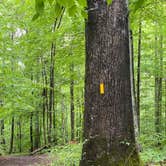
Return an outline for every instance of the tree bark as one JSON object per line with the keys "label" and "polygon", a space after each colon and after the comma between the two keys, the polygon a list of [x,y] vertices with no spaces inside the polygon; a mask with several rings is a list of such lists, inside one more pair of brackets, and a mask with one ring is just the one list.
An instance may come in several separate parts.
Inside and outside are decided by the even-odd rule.
{"label": "tree bark", "polygon": [[98,165],[105,166],[113,165],[115,166],[124,165],[131,166],[129,165],[139,166],[139,159],[136,147],[132,104],[131,91],[130,68],[129,43],[128,18],[128,5],[126,1],[122,0],[113,0],[109,7],[104,0],[88,0],[88,20],[86,24],[86,65],[85,88],[85,102],[84,125],[84,130],[85,142],[83,146],[82,155],[80,166]]}
{"label": "tree bark", "polygon": [[164,111],[165,115],[165,120],[164,118],[165,124],[165,137],[166,135],[166,77],[164,81],[165,87],[165,95],[164,93],[165,97],[165,105],[164,103],[165,113]]}
{"label": "tree bark", "polygon": [[39,113],[37,110],[35,113],[35,127],[34,140],[34,150],[38,149],[40,146],[40,128],[39,121],[40,123],[39,118]]}
{"label": "tree bark", "polygon": [[48,110],[48,97],[47,82],[47,75],[45,67],[46,64],[45,63],[47,62],[43,61],[43,69],[42,73],[43,85],[43,94],[42,92],[43,100],[43,132],[44,142],[45,146],[47,144],[46,129],[46,114]]}
{"label": "tree bark", "polygon": [[74,66],[75,65],[71,64],[70,69],[71,76],[70,85],[70,109],[71,113],[70,114],[71,118],[70,116],[71,120],[71,141],[73,141],[75,137],[75,120],[74,105],[74,79],[73,78]]}
{"label": "tree bark", "polygon": [[34,148],[33,147],[33,113],[31,113],[30,116],[30,144],[31,148],[30,151],[32,152]]}
{"label": "tree bark", "polygon": [[12,117],[11,127],[11,131],[10,144],[9,153],[10,155],[13,151],[13,147],[14,137],[14,117]]}
{"label": "tree bark", "polygon": [[18,127],[18,141],[19,139],[18,147],[20,154],[22,151],[22,134],[21,121],[21,117],[20,117],[17,123]]}
{"label": "tree bark", "polygon": [[1,144],[5,144],[4,131],[5,127],[3,118],[0,122],[1,124],[1,128],[0,132],[1,130],[1,135],[2,139],[0,143]]}
{"label": "tree bark", "polygon": [[155,130],[157,134],[161,133],[161,126],[162,110],[162,76],[163,64],[162,51],[161,51],[163,46],[162,45],[162,37],[160,37],[160,50],[159,52],[158,45],[158,39],[156,35],[155,37],[155,46],[156,44],[155,53],[156,70],[155,77]]}
{"label": "tree bark", "polygon": [[138,56],[137,71],[137,111],[138,125],[139,133],[140,131],[140,77],[141,71],[140,73],[141,67],[141,50],[142,34],[142,23],[140,18],[139,25],[138,40]]}
{"label": "tree bark", "polygon": [[48,137],[48,142],[51,143],[52,131],[52,122],[53,124],[52,120],[52,116],[54,111],[54,72],[55,56],[55,43],[52,43],[51,50],[51,54],[50,69],[50,87],[49,102],[49,122]]}

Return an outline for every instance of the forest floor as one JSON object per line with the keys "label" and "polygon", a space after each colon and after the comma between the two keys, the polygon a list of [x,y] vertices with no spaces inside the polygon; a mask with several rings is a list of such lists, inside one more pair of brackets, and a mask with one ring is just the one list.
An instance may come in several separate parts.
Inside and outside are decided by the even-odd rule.
{"label": "forest floor", "polygon": [[43,154],[41,155],[25,156],[7,156],[1,157],[0,155],[0,166],[50,166],[51,164],[52,159],[47,155]]}

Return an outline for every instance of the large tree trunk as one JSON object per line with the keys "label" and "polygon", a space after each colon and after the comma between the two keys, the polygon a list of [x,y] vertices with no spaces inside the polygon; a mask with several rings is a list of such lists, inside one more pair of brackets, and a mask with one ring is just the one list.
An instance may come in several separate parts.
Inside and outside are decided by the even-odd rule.
{"label": "large tree trunk", "polygon": [[123,0],[113,0],[112,5],[108,7],[105,0],[88,0],[88,19],[86,29],[86,69],[85,92],[85,103],[84,126],[84,130],[85,142],[83,146],[82,157],[80,164],[82,166],[96,165],[107,166],[114,165],[112,166],[124,165],[131,166],[129,165],[139,166],[139,159],[135,143],[135,136],[133,114],[132,106],[130,74],[129,40],[128,23],[128,11],[127,2]]}

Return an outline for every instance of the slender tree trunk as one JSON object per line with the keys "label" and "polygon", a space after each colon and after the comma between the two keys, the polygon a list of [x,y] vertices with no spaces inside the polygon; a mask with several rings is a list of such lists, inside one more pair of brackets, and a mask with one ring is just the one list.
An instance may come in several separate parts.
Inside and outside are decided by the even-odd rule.
{"label": "slender tree trunk", "polygon": [[127,2],[123,0],[113,0],[111,6],[107,5],[105,0],[96,0],[98,1],[88,0],[88,19],[86,27],[86,65],[85,88],[85,102],[84,125],[85,142],[83,146],[82,159],[79,166],[99,165],[102,166],[116,166],[120,165],[133,166],[139,166],[139,160],[138,153],[136,148],[133,112],[131,90],[130,67],[129,44],[128,19],[128,9]]}
{"label": "slender tree trunk", "polygon": [[165,104],[164,108],[165,112],[165,120],[164,118],[165,124],[165,137],[166,135],[166,77],[164,83],[165,81]]}
{"label": "slender tree trunk", "polygon": [[40,146],[40,131],[39,118],[39,114],[38,110],[35,114],[35,127],[34,140],[34,149],[38,149]]}
{"label": "slender tree trunk", "polygon": [[4,120],[1,120],[0,123],[1,121],[0,125],[1,123],[1,128],[0,132],[1,130],[1,135],[2,139],[0,143],[1,144],[5,145],[3,144],[5,144],[4,131],[5,127],[4,124]]}
{"label": "slender tree trunk", "polygon": [[163,65],[162,50],[161,52],[162,48],[162,36],[160,39],[160,50],[159,52],[158,45],[158,39],[156,35],[155,40],[156,47],[155,54],[156,69],[155,78],[155,129],[156,133],[161,133],[161,126],[162,110],[162,75]]}
{"label": "slender tree trunk", "polygon": [[140,78],[141,64],[141,45],[142,41],[141,43],[142,39],[142,23],[140,18],[139,26],[138,39],[138,56],[137,71],[137,111],[138,123],[138,127],[140,133]]}
{"label": "slender tree trunk", "polygon": [[[10,141],[9,153],[10,155],[13,151],[13,147],[14,139],[14,129],[15,125],[14,127],[15,121],[14,116],[12,116],[11,128],[11,132]],[[13,73],[14,69],[14,59],[12,56],[11,63],[11,67],[12,65],[11,70]],[[14,34],[12,31],[11,38],[13,42],[14,39]],[[13,85],[12,86],[13,88]]]}
{"label": "slender tree trunk", "polygon": [[[135,84],[135,80],[134,67],[135,69],[134,64],[134,48],[133,35],[132,31],[130,29],[130,45],[131,43],[130,47],[131,51],[130,52],[131,56],[131,60],[132,64],[131,63],[132,67],[132,71],[133,79],[132,80],[133,84],[133,88],[135,103],[136,101],[136,91]],[[136,106],[136,103],[135,104]]]}
{"label": "slender tree trunk", "polygon": [[46,120],[45,115],[45,111],[46,113],[45,107],[46,109],[45,100],[45,89],[43,89],[44,96],[43,99],[43,132],[44,142],[45,146],[47,142],[46,137],[46,129],[45,118]]}
{"label": "slender tree trunk", "polygon": [[52,43],[51,50],[51,59],[50,64],[51,62],[50,67],[50,87],[49,102],[49,122],[48,137],[48,142],[51,143],[52,131],[52,122],[53,124],[52,119],[52,115],[54,111],[54,72],[55,56],[55,45],[56,44]]}
{"label": "slender tree trunk", "polygon": [[[55,62],[56,46],[55,41],[53,41],[51,45],[50,62],[50,84],[49,101],[49,109],[48,113],[49,115],[49,119],[48,136],[48,143],[51,143],[52,141],[52,130],[53,122],[52,117],[55,110],[54,109],[54,81],[55,83],[54,76],[54,70]],[[62,18],[64,13],[64,9],[63,7],[59,14],[59,18],[56,18],[52,29],[52,33],[53,31],[54,33],[57,28],[58,30],[61,24]]]}
{"label": "slender tree trunk", "polygon": [[45,62],[43,62],[43,70],[42,74],[43,82],[43,132],[44,142],[45,146],[47,142],[46,131],[46,114],[48,110],[48,103],[47,99],[48,101],[47,96],[47,76],[45,68]]}
{"label": "slender tree trunk", "polygon": [[66,129],[65,122],[65,105],[64,100],[65,100],[64,96],[62,96],[61,105],[61,117],[62,131],[62,137],[63,143],[64,145],[66,140],[65,137],[66,137],[65,132],[65,127]]}
{"label": "slender tree trunk", "polygon": [[[54,144],[57,144],[56,129],[56,110],[54,110],[53,115],[53,140]],[[56,107],[56,106],[55,105],[55,107]]]}
{"label": "slender tree trunk", "polygon": [[76,136],[75,136],[77,141],[79,141],[80,135],[80,122],[79,124],[80,120],[79,117],[80,119],[80,105],[79,98],[77,95],[76,99],[77,97],[76,102],[76,114],[75,112],[76,116],[76,119],[75,117],[76,120],[75,119],[76,122]]}
{"label": "slender tree trunk", "polygon": [[21,154],[22,150],[22,136],[21,123],[21,119],[20,117],[17,123],[18,129],[18,135],[17,133],[19,142],[18,145],[19,151]]}
{"label": "slender tree trunk", "polygon": [[30,151],[32,152],[34,150],[33,145],[33,113],[31,113],[30,116],[30,143],[31,147]]}
{"label": "slender tree trunk", "polygon": [[11,131],[10,144],[9,153],[10,155],[13,151],[14,135],[14,117],[12,117],[11,127]]}
{"label": "slender tree trunk", "polygon": [[70,114],[71,118],[71,141],[73,141],[75,137],[75,120],[74,105],[74,79],[73,78],[74,66],[75,65],[71,64],[70,69],[71,76],[70,85],[70,106],[71,116]]}

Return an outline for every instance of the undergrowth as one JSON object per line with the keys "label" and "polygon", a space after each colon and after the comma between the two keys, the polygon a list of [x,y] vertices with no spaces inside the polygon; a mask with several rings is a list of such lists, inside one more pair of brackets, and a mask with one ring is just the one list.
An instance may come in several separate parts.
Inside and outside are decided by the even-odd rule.
{"label": "undergrowth", "polygon": [[[56,146],[51,150],[51,154],[55,159],[52,164],[52,166],[79,166],[79,162],[81,157],[82,144],[81,143],[79,144],[70,144],[63,146]],[[166,158],[166,145],[164,144],[159,145],[161,146],[156,146],[156,144],[154,140],[150,137],[146,137],[146,141],[143,137],[140,139],[142,146],[142,151],[140,154],[141,160],[145,163],[156,163],[162,161],[164,161]]]}
{"label": "undergrowth", "polygon": [[52,166],[78,166],[79,164],[80,159],[81,155],[82,144],[69,144],[64,146],[59,146],[53,147],[55,148],[51,150],[53,151],[51,151],[53,156],[55,156],[55,159],[53,163],[52,162]]}

